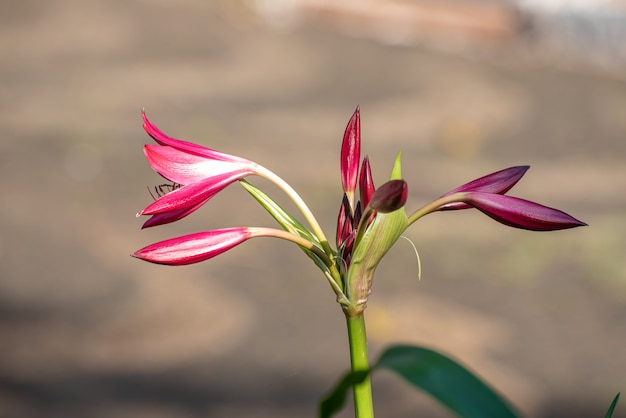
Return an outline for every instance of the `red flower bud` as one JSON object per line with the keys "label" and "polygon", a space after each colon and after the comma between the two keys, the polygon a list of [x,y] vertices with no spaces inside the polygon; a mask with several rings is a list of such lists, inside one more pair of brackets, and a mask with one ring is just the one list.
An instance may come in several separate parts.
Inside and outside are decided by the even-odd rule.
{"label": "red flower bud", "polygon": [[408,194],[408,186],[405,180],[390,180],[381,186],[375,191],[369,204],[372,209],[381,213],[387,213],[392,212],[404,206],[406,202]]}

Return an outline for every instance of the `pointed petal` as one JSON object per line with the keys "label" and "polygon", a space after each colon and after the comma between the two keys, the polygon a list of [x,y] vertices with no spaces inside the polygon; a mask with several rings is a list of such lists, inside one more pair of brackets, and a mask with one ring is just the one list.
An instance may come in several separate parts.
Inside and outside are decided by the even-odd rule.
{"label": "pointed petal", "polygon": [[229,250],[253,236],[248,229],[243,227],[237,227],[235,228],[228,228],[192,234],[163,241],[150,245],[139,250],[132,254],[132,256],[153,263],[171,265],[183,265],[195,263],[210,259]]}
{"label": "pointed petal", "polygon": [[375,188],[372,176],[371,169],[368,156],[365,156],[361,165],[361,169],[359,179],[360,200],[363,208],[367,207],[375,190]]}
{"label": "pointed petal", "polygon": [[565,229],[588,225],[576,219],[564,212],[553,208],[548,207],[526,200],[509,196],[496,194],[477,192],[468,192],[462,197],[462,201],[478,209],[495,220],[508,226],[529,230],[538,231],[547,231]]}
{"label": "pointed petal", "polygon": [[381,213],[387,213],[395,211],[399,209],[405,205],[408,195],[408,186],[405,180],[390,180],[379,187],[374,193],[370,202],[371,209]]}
{"label": "pointed petal", "polygon": [[144,145],[144,153],[152,169],[169,180],[184,185],[204,180],[211,177],[225,174],[231,172],[245,170],[250,174],[255,171],[254,164],[250,163],[246,164],[236,161],[213,160],[202,156],[181,151],[175,148],[168,146]]}
{"label": "pointed petal", "polygon": [[[460,192],[480,192],[498,194],[504,194],[512,188],[524,175],[531,166],[525,165],[523,166],[516,166],[501,170],[479,178],[458,187],[443,195],[442,197],[451,195]],[[439,210],[466,209],[470,207],[462,202],[455,202],[441,207]]]}
{"label": "pointed petal", "polygon": [[524,175],[530,167],[529,165],[511,167],[492,173],[469,182],[445,194],[448,195],[459,192],[468,192],[466,191],[500,194],[504,194],[514,186]]}
{"label": "pointed petal", "polygon": [[203,201],[196,205],[184,208],[178,210],[174,210],[166,212],[154,214],[142,225],[142,229],[162,225],[169,223],[174,222],[183,218],[192,213],[200,207],[207,202]]}
{"label": "pointed petal", "polygon": [[153,123],[148,120],[144,110],[142,110],[143,126],[145,130],[155,141],[161,145],[165,145],[170,146],[184,152],[194,154],[216,160],[246,163],[250,163],[251,162],[242,158],[218,152],[210,148],[206,147],[186,141],[176,139],[168,136],[158,129]]}
{"label": "pointed petal", "polygon": [[249,174],[246,170],[240,170],[212,177],[199,182],[186,185],[167,194],[161,197],[141,211],[138,215],[150,215],[174,211],[178,211],[192,207],[196,209],[229,185]]}
{"label": "pointed petal", "polygon": [[360,159],[360,109],[357,107],[347,125],[344,135],[341,151],[341,170],[342,186],[344,191],[348,197],[351,207],[354,207],[354,194],[356,189],[357,183]]}

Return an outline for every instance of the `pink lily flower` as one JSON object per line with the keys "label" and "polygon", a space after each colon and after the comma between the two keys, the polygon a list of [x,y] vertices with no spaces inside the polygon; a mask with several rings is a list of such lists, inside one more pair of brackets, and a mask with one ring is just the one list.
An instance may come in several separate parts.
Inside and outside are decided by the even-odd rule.
{"label": "pink lily flower", "polygon": [[186,235],[166,240],[149,245],[133,253],[132,256],[152,263],[170,265],[186,265],[201,262],[217,256],[252,238],[259,237],[272,237],[287,240],[295,243],[306,249],[323,257],[322,250],[314,246],[310,241],[286,231],[271,228],[255,227],[231,227]]}
{"label": "pink lily flower", "polygon": [[223,253],[233,248],[254,236],[254,231],[249,228],[241,227],[235,227],[197,233],[183,236],[170,239],[149,245],[133,253],[132,256],[146,261],[158,264],[175,265],[184,265],[191,264],[207,260]]}
{"label": "pink lily flower", "polygon": [[258,174],[264,169],[254,162],[238,157],[222,153],[199,145],[169,137],[162,132],[153,124],[149,121],[143,111],[144,130],[160,145],[144,145],[144,153],[150,165],[155,171],[168,180],[182,186],[162,195],[154,202],[141,211],[138,215],[153,215],[144,223],[143,228],[160,225],[179,220],[193,212],[226,187],[234,182],[252,174]]}

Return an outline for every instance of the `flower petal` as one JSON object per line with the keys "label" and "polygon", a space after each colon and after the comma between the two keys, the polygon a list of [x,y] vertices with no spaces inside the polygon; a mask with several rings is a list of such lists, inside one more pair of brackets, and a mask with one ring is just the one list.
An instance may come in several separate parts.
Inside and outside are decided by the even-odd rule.
{"label": "flower petal", "polygon": [[192,208],[196,209],[229,185],[249,174],[247,170],[239,170],[208,178],[198,182],[186,185],[167,194],[161,197],[141,211],[138,215],[150,215]]}
{"label": "flower petal", "polygon": [[150,245],[139,250],[132,254],[132,256],[153,263],[171,265],[184,265],[191,264],[207,260],[225,252],[245,241],[253,236],[249,229],[244,227],[236,227],[215,230],[187,235],[163,241]]}
{"label": "flower petal", "polygon": [[238,160],[229,161],[223,160],[216,160],[193,154],[168,146],[148,145],[144,145],[144,153],[152,169],[169,180],[184,185],[205,180],[205,179],[226,174],[230,172],[235,172],[246,171],[251,175],[255,170],[255,164],[248,161],[244,163]]}
{"label": "flower petal", "polygon": [[351,207],[354,207],[354,195],[357,185],[360,160],[360,110],[358,106],[348,123],[344,134],[341,151],[341,170],[342,186],[344,191],[348,197]]}
{"label": "flower petal", "polygon": [[206,157],[215,160],[236,162],[245,163],[252,163],[245,159],[216,151],[210,148],[206,147],[186,141],[180,140],[167,136],[148,120],[144,110],[142,110],[143,126],[145,130],[155,141],[161,145],[165,145],[170,146],[184,152]]}
{"label": "flower petal", "polygon": [[[456,188],[445,194],[442,197],[451,195],[455,193],[464,192],[480,192],[498,194],[503,194],[510,190],[523,176],[531,166],[525,165],[523,166],[515,166],[492,173],[474,180]],[[469,206],[461,202],[456,202],[441,206],[438,210],[467,209]]]}
{"label": "flower petal", "polygon": [[169,223],[174,222],[183,218],[192,213],[205,203],[207,203],[204,201],[194,206],[183,208],[178,210],[174,210],[166,212],[154,214],[142,225],[142,229],[162,225]]}
{"label": "flower petal", "polygon": [[538,231],[546,231],[566,229],[581,226],[586,226],[587,224],[576,219],[562,211],[523,199],[497,194],[477,192],[467,192],[461,198],[462,201],[478,209],[495,220],[508,226],[529,230]]}

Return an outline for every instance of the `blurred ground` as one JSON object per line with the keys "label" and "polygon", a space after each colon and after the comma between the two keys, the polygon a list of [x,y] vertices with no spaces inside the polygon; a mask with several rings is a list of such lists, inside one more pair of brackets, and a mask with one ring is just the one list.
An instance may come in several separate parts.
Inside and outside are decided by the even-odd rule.
{"label": "blurred ground", "polygon": [[[360,26],[338,12],[320,14],[320,7],[282,21],[266,1],[256,10],[241,2],[91,1],[66,0],[53,2],[0,2],[0,172],[3,179],[0,209],[0,417],[276,417],[313,416],[317,401],[346,369],[348,357],[342,315],[322,276],[297,249],[282,242],[254,240],[210,262],[183,268],[156,267],[130,258],[127,254],[149,243],[195,231],[233,225],[271,225],[270,219],[237,186],[227,190],[185,221],[143,232],[134,214],[152,200],[145,187],[162,182],[145,161],[140,147],[149,140],[141,128],[141,107],[168,134],[253,159],[277,172],[299,190],[331,236],[340,196],[338,153],[345,123],[358,103],[362,109],[363,150],[370,155],[377,184],[385,180],[396,152],[403,150],[404,173],[410,185],[409,210],[477,176],[517,163],[534,166],[513,194],[566,210],[591,225],[587,228],[548,234],[510,230],[473,211],[433,215],[420,221],[407,234],[418,248],[424,268],[419,282],[413,248],[401,240],[380,266],[367,314],[373,358],[389,342],[411,342],[444,350],[484,376],[530,417],[601,417],[615,393],[626,389],[626,265],[624,261],[626,194],[626,84],[619,61],[599,66],[585,60],[585,50],[570,55],[521,40],[516,30],[494,42],[469,37],[467,42],[437,42],[418,32],[411,42],[389,43],[372,32],[377,19]],[[388,374],[374,378],[376,411],[383,417],[446,417],[447,413]]]}

